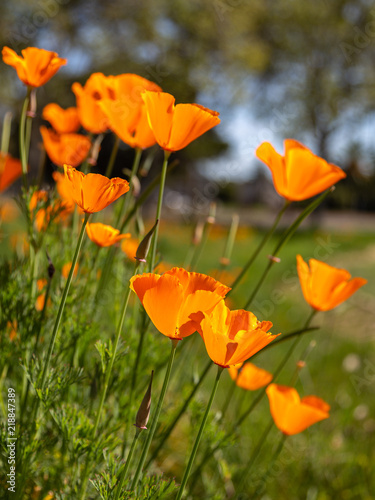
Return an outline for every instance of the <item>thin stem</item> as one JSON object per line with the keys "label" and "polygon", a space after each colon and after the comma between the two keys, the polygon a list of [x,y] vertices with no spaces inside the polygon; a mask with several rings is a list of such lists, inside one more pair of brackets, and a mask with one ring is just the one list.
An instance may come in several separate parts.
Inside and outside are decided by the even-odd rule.
{"label": "thin stem", "polygon": [[220,377],[223,371],[223,367],[218,366],[217,374],[211,395],[202,420],[200,428],[193,447],[187,466],[185,470],[184,474],[176,500],[180,500],[182,497],[186,483],[187,483],[194,460],[197,452],[207,419],[216,393]]}
{"label": "thin stem", "polygon": [[320,327],[316,326],[318,327],[309,327],[305,328],[305,327],[299,329],[288,334],[286,334],[266,346],[260,351],[257,352],[252,358],[253,358],[264,351],[291,339],[295,337],[304,335],[306,333],[310,333],[314,331],[316,331],[320,329]]}
{"label": "thin stem", "polygon": [[117,487],[116,492],[114,499],[114,500],[118,500],[121,493],[121,491],[124,481],[126,478],[129,468],[131,461],[139,436],[141,432],[141,429],[137,428],[132,443],[129,453],[127,457],[125,466],[120,476],[119,483]]}
{"label": "thin stem", "polygon": [[236,489],[238,493],[242,492],[252,466],[260,451],[269,433],[273,426],[273,419],[271,418],[268,424],[264,430],[257,443],[253,450],[249,460],[245,467],[244,472],[238,486]]}
{"label": "thin stem", "polygon": [[[129,178],[129,185],[131,191],[133,187],[132,182],[138,170],[139,165],[142,153],[142,149],[136,147],[135,154],[132,169]],[[129,207],[132,197],[128,195],[129,196],[123,197],[118,215],[116,222],[116,229],[120,223],[122,216],[128,212]]]}
{"label": "thin stem", "polygon": [[79,255],[85,233],[85,228],[91,214],[87,213],[85,215],[84,221],[82,225],[77,244],[69,274],[65,285],[58,312],[55,322],[44,367],[41,384],[41,391],[43,391],[45,384],[51,359],[54,346],[60,324],[66,301],[68,295],[72,280],[75,267],[78,260]]}
{"label": "thin stem", "polygon": [[[286,243],[295,232],[306,217],[316,209],[333,190],[332,187],[326,191],[320,196],[309,204],[296,219],[292,225],[284,232],[274,250],[271,257],[276,257]],[[269,272],[273,264],[275,263],[275,259],[271,258],[266,268],[257,284],[244,307],[244,309],[248,309],[251,304]]]}
{"label": "thin stem", "polygon": [[10,140],[11,128],[12,114],[11,112],[7,112],[4,116],[3,122],[3,126],[1,140],[1,152],[4,156],[8,153]]}
{"label": "thin stem", "polygon": [[208,218],[205,223],[203,230],[203,234],[201,240],[199,244],[195,246],[194,251],[191,258],[191,261],[188,267],[189,270],[193,271],[195,270],[200,259],[203,253],[207,243],[211,229],[213,224],[212,221]]}
{"label": "thin stem", "polygon": [[164,432],[158,445],[154,452],[152,454],[146,466],[147,469],[153,460],[155,460],[158,455],[164,444],[167,440],[180,419],[185,413],[185,412],[196,393],[199,388],[203,382],[208,372],[212,365],[211,359],[209,360],[200,377],[197,383],[193,387],[189,395],[186,399],[173,421],[169,426],[165,432]]}
{"label": "thin stem", "polygon": [[[122,312],[120,318],[116,332],[112,355],[108,366],[106,371],[106,375],[100,402],[99,407],[97,413],[93,431],[93,438],[95,438],[100,420],[101,414],[103,407],[109,383],[110,378],[114,363],[118,346],[119,340],[122,330],[127,310],[131,290],[129,286],[128,286],[125,294],[122,308]],[[139,265],[137,261],[133,275],[137,273]]]}
{"label": "thin stem", "polygon": [[232,381],[230,388],[230,389],[227,394],[227,397],[222,408],[221,413],[220,420],[223,420],[225,416],[228,409],[230,403],[235,393],[238,386],[237,385],[235,381]]}
{"label": "thin stem", "polygon": [[137,469],[131,485],[131,490],[135,490],[142,472],[142,469],[146,459],[150,445],[154,435],[159,418],[165,395],[168,385],[176,349],[178,344],[178,339],[171,339],[172,346],[171,347],[171,351],[162,388],[159,399],[153,419],[152,424],[145,443],[143,448],[141,457],[139,461]]}
{"label": "thin stem", "polygon": [[19,132],[20,154],[21,163],[22,167],[22,171],[23,183],[26,191],[28,186],[27,181],[27,172],[28,154],[26,146],[26,118],[28,107],[29,107],[31,91],[32,91],[31,87],[28,87],[21,114]]}
{"label": "thin stem", "polygon": [[[125,426],[121,456],[124,458],[125,453],[127,445],[129,431],[131,423],[130,421],[131,417],[131,413],[133,404],[134,392],[137,377],[139,360],[140,360],[144,336],[143,330],[141,327],[139,334],[139,339],[137,352],[135,361],[134,366],[132,370],[132,377],[129,396],[128,402],[126,410],[125,422]],[[139,303],[137,300],[134,305],[133,310],[131,326],[131,338],[133,338],[137,327],[138,322],[139,310]]]}
{"label": "thin stem", "polygon": [[[147,187],[144,191],[135,202],[132,208],[129,212],[125,217],[121,225],[120,232],[123,232],[124,228],[126,227],[137,210],[149,197],[155,188],[159,183],[162,173],[160,173]],[[167,174],[175,168],[179,161],[175,160],[169,164],[167,168]]]}
{"label": "thin stem", "polygon": [[[164,189],[166,177],[168,162],[169,157],[171,153],[168,151],[164,151],[164,159],[162,167],[161,179],[160,180],[159,195],[155,220],[160,220],[161,211],[163,199]],[[149,268],[151,272],[153,272],[156,255],[159,228],[160,224],[158,224],[155,231],[152,243],[152,249],[151,253],[150,266]]]}
{"label": "thin stem", "polygon": [[[49,277],[48,280],[47,287],[44,299],[43,309],[42,309],[40,317],[38,330],[35,341],[33,352],[36,356],[40,335],[43,328],[44,320],[50,293],[51,285],[52,278]],[[27,383],[26,391],[22,407],[22,415],[27,415],[26,409],[29,392],[30,386],[30,381],[28,378]]]}
{"label": "thin stem", "polygon": [[[224,441],[232,436],[236,430],[245,420],[262,400],[265,394],[265,388],[263,388],[258,395],[252,402],[247,410],[245,410],[239,418],[235,422],[232,427],[216,445],[204,455],[202,460],[194,472],[194,476],[200,471],[201,471],[208,460],[220,447]],[[274,375],[273,382],[275,382],[280,373],[300,342],[301,334],[295,338],[293,343],[275,370]],[[305,324],[300,333],[308,329],[310,323],[317,311],[313,310],[307,319]]]}
{"label": "thin stem", "polygon": [[[99,281],[97,290],[95,304],[98,298],[100,290],[104,288],[107,283],[110,274],[117,250],[117,247],[111,247],[108,252],[104,264],[102,274]],[[123,196],[120,201],[120,205],[117,219],[115,225],[116,229],[119,225],[123,214],[127,212],[131,199],[130,192],[128,192],[127,196]],[[135,155],[131,172],[129,179],[130,190],[132,188],[132,181],[138,169],[142,151],[141,149],[137,148],[135,151]],[[119,231],[122,233],[124,229],[124,224]]]}
{"label": "thin stem", "polygon": [[278,213],[273,224],[266,234],[265,234],[263,238],[243,268],[240,273],[232,284],[230,294],[235,289],[246,273],[250,268],[253,263],[265,245],[274,232],[280,221],[284,213],[291,203],[290,201],[286,200],[284,205]]}
{"label": "thin stem", "polygon": [[[104,384],[102,391],[98,410],[97,411],[92,434],[92,442],[95,440],[106,396],[111,375],[115,359],[119,341],[123,326],[126,314],[131,290],[128,285],[124,298],[120,319],[117,327],[113,349],[113,352],[106,370],[106,374]],[[89,453],[86,464],[83,477],[81,489],[80,500],[85,498],[87,489],[90,469],[92,461],[91,453]],[[133,275],[135,275],[138,270],[139,264],[137,261]]]}
{"label": "thin stem", "polygon": [[[242,491],[252,466],[262,447],[267,437],[273,426],[273,420],[272,417],[269,423],[263,433],[254,449],[249,461],[246,466],[243,474],[238,488],[238,492]],[[309,325],[316,312],[317,311],[312,311],[307,320],[304,327],[307,330]],[[300,371],[297,369],[291,380],[290,385],[294,386],[296,379],[296,375]],[[274,381],[279,374],[282,368],[286,363],[279,365],[277,373],[275,371]],[[289,350],[287,355],[284,360],[289,358],[296,347],[297,343],[295,340],[295,345],[293,346],[293,350]],[[310,349],[304,352],[301,358],[303,361],[310,351]],[[296,340],[300,338],[298,336]]]}
{"label": "thin stem", "polygon": [[[40,392],[43,393],[46,382],[54,346],[56,340],[66,301],[69,291],[73,276],[74,269],[77,262],[85,233],[85,227],[91,214],[86,213],[79,236],[76,247],[71,267],[65,286],[61,300],[57,316],[55,322],[47,354],[44,366],[40,388]],[[38,396],[35,403],[31,420],[33,424],[35,433],[36,420],[41,400]],[[22,481],[18,489],[17,498],[23,498],[24,481]],[[21,469],[20,477],[24,478],[26,475],[28,464],[25,464]],[[32,439],[36,436],[34,435]]]}
{"label": "thin stem", "polygon": [[30,248],[30,259],[31,263],[30,276],[30,301],[32,301],[35,294],[36,284],[36,280],[35,276],[37,275],[38,267],[38,263],[39,249],[35,247],[31,243]]}
{"label": "thin stem", "polygon": [[115,139],[111,153],[106,170],[105,175],[106,177],[110,178],[118,151],[120,142],[120,138],[116,135],[115,134]]}
{"label": "thin stem", "polygon": [[283,434],[282,435],[277,448],[268,466],[266,471],[263,475],[259,482],[259,484],[257,488],[252,497],[252,499],[259,499],[261,494],[264,489],[265,485],[265,483],[272,469],[272,468],[280,454],[282,450],[287,436]]}

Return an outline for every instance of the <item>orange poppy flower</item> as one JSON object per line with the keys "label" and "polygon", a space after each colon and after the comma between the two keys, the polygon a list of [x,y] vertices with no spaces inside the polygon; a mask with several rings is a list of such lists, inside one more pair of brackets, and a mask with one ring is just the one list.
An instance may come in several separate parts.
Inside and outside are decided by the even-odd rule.
{"label": "orange poppy flower", "polygon": [[65,209],[69,212],[73,212],[76,205],[71,193],[71,186],[64,173],[56,171],[51,174],[56,183],[56,188],[59,195],[61,199],[64,203]]}
{"label": "orange poppy flower", "polygon": [[122,242],[121,245],[121,250],[126,254],[128,258],[136,262],[135,256],[139,245],[140,243],[138,239],[130,238],[132,239],[127,239]]}
{"label": "orange poppy flower", "polygon": [[67,59],[59,58],[57,53],[33,47],[29,47],[21,51],[22,53],[22,57],[17,55],[16,52],[8,47],[3,47],[2,52],[3,62],[9,65],[16,69],[19,79],[26,85],[32,87],[39,87],[45,84],[48,80],[54,76],[61,66],[67,64]]}
{"label": "orange poppy flower", "polygon": [[187,271],[181,268],[175,268],[161,275],[149,273],[133,276],[130,281],[130,287],[137,295],[154,325],[161,333],[172,339],[181,339],[194,333],[197,329],[200,317],[203,313],[211,310],[226,294],[231,289],[206,275]]}
{"label": "orange poppy flower", "polygon": [[18,210],[17,206],[14,201],[10,199],[6,199],[0,206],[0,220],[5,222],[9,222],[13,220],[18,217],[19,213],[19,208]]}
{"label": "orange poppy flower", "polygon": [[109,77],[110,81],[111,94],[110,98],[117,100],[125,99],[132,103],[132,107],[139,107],[140,105],[144,105],[141,95],[144,90],[155,91],[157,92],[162,90],[158,85],[136,74],[126,73],[115,76]]}
{"label": "orange poppy flower", "polygon": [[[45,290],[44,292],[39,295],[36,300],[35,306],[36,310],[41,311],[43,310],[45,302],[46,292]],[[45,279],[40,279],[38,280],[37,281],[37,287],[38,291],[42,291],[43,289],[47,284],[47,280]],[[49,307],[52,303],[51,300],[49,297],[47,304]]]}
{"label": "orange poppy flower", "polygon": [[10,235],[9,241],[12,248],[14,250],[18,253],[25,255],[29,254],[29,247],[30,247],[27,234],[22,232],[18,232],[20,233],[14,233]]}
{"label": "orange poppy flower", "polygon": [[51,205],[45,208],[42,208],[38,210],[35,216],[35,226],[38,232],[46,231],[51,221],[57,222],[62,219],[64,220],[71,212],[71,207],[63,201],[57,200]]}
{"label": "orange poppy flower", "polygon": [[42,291],[45,286],[46,286],[48,282],[47,283],[47,279],[41,278],[43,279],[38,279],[37,282],[37,287],[38,291]]}
{"label": "orange poppy flower", "polygon": [[17,337],[18,324],[17,320],[12,320],[14,321],[7,321],[7,327],[9,330],[9,340],[12,341],[16,339]]}
{"label": "orange poppy flower", "polygon": [[[68,277],[72,266],[72,262],[67,262],[69,263],[64,264],[62,268],[62,275],[66,280]],[[75,266],[73,273],[74,278],[76,276],[77,276],[79,265],[78,267],[78,262]]]}
{"label": "orange poppy flower", "polygon": [[273,375],[269,372],[265,370],[258,367],[251,363],[246,363],[243,365],[229,366],[228,370],[231,377],[236,383],[236,385],[244,389],[254,391],[267,385],[272,381]]}
{"label": "orange poppy flower", "polygon": [[102,110],[106,115],[108,119],[110,129],[124,142],[134,148],[146,149],[156,143],[155,137],[149,126],[145,105],[141,96],[141,92],[145,90],[160,91],[160,87],[146,79],[134,74],[123,74],[118,76],[112,77],[113,98],[102,99],[98,102]]}
{"label": "orange poppy flower", "polygon": [[0,152],[0,193],[6,189],[16,180],[22,175],[22,165],[20,160],[12,158],[9,154],[4,154]]}
{"label": "orange poppy flower", "polygon": [[297,254],[297,269],[302,290],[305,300],[310,306],[319,311],[327,311],[334,308],[346,300],[361,287],[367,283],[367,280],[362,278],[355,278],[351,279],[350,273],[344,269],[335,268],[323,262],[313,259],[309,259],[309,265],[305,262],[301,256]]}
{"label": "orange poppy flower", "polygon": [[43,190],[36,190],[32,195],[29,204],[29,209],[30,211],[34,211],[37,207],[39,203],[43,203],[45,204],[48,200],[48,195],[47,191]]}
{"label": "orange poppy flower", "polygon": [[66,163],[75,167],[81,164],[87,156],[91,147],[91,142],[88,137],[80,134],[67,133],[61,134],[56,133],[53,129],[48,129],[43,126],[39,128],[43,139],[44,147],[49,157],[53,163],[61,167]]}
{"label": "orange poppy flower", "polygon": [[128,100],[122,99],[122,101],[106,99],[99,102],[100,107],[107,117],[109,128],[125,143],[134,148],[145,149],[153,146],[156,142],[154,135],[149,125],[145,106],[140,106],[136,108],[129,106]]}
{"label": "orange poppy flower", "polygon": [[283,197],[291,201],[298,201],[307,199],[322,192],[340,180],[346,177],[345,172],[337,166],[329,163],[323,159],[315,155],[306,147],[302,144],[292,139],[286,139],[284,143],[285,154],[282,156],[278,154],[270,143],[266,142],[261,144],[256,151],[256,156],[271,169],[275,190]]}
{"label": "orange poppy flower", "polygon": [[93,213],[101,211],[129,190],[129,183],[121,178],[114,178],[110,179],[99,174],[85,174],[68,165],[64,165],[65,176],[69,182],[71,195],[76,204],[86,213]]}
{"label": "orange poppy flower", "polygon": [[272,323],[268,321],[259,322],[253,313],[243,310],[230,311],[222,300],[209,314],[205,313],[198,330],[204,341],[206,348],[208,354],[214,363],[225,368],[245,361],[262,349],[278,336],[267,332],[272,327]]}
{"label": "orange poppy flower", "polygon": [[310,426],[329,417],[330,406],[323,400],[315,396],[306,396],[301,399],[296,390],[291,387],[274,384],[272,383],[267,387],[266,391],[269,401],[271,414],[276,425],[285,435],[293,435],[301,432]]}
{"label": "orange poppy flower", "polygon": [[108,128],[108,120],[98,104],[98,101],[105,98],[113,98],[112,81],[113,77],[107,77],[100,73],[94,73],[89,78],[83,88],[78,82],[73,83],[72,90],[76,97],[78,114],[81,124],[85,129],[94,134],[99,134],[105,132]]}
{"label": "orange poppy flower", "polygon": [[[32,218],[34,219],[36,229],[40,232],[46,230],[52,214],[52,209],[51,205],[46,206],[48,199],[48,195],[47,191],[43,190],[36,190],[32,195],[29,204],[29,209],[32,214]],[[35,215],[32,213],[38,208]]]}
{"label": "orange poppy flower", "polygon": [[160,92],[146,91],[142,92],[142,97],[146,105],[148,120],[157,142],[164,150],[171,151],[177,151],[182,149],[194,140],[216,125],[220,123],[219,113],[197,104],[179,104],[175,106],[175,99],[171,94]]}
{"label": "orange poppy flower", "polygon": [[61,108],[58,104],[54,103],[50,103],[44,107],[42,114],[42,118],[47,121],[51,124],[54,130],[60,134],[69,133],[73,133],[77,131],[80,127],[80,123],[78,115],[77,107],[70,107],[66,109]]}
{"label": "orange poppy flower", "polygon": [[119,230],[115,229],[111,226],[100,223],[87,223],[86,228],[87,234],[91,241],[92,241],[100,247],[107,247],[112,245],[125,238],[129,238],[131,233],[121,234]]}

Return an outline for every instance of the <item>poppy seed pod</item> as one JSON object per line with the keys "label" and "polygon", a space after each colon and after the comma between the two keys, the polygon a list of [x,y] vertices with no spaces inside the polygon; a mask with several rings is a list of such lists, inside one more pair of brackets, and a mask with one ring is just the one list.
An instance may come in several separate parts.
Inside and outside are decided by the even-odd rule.
{"label": "poppy seed pod", "polygon": [[147,429],[146,425],[148,421],[150,413],[151,401],[151,393],[153,377],[154,371],[151,372],[151,377],[149,385],[145,395],[140,406],[136,416],[136,421],[135,426],[140,429]]}
{"label": "poppy seed pod", "polygon": [[152,237],[155,231],[158,224],[159,220],[157,219],[154,225],[149,232],[148,232],[139,245],[136,252],[135,259],[139,261],[140,262],[146,262],[146,260],[150,246]]}

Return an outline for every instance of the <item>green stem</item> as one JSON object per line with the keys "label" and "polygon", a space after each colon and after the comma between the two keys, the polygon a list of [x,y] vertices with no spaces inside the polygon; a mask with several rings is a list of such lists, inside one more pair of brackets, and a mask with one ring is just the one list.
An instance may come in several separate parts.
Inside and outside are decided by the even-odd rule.
{"label": "green stem", "polygon": [[251,498],[255,500],[261,498],[260,494],[264,491],[265,483],[272,469],[272,468],[280,454],[282,450],[287,436],[283,434],[282,435],[277,448],[268,466],[266,471],[263,475],[259,482],[259,484],[254,494]]}
{"label": "green stem", "polygon": [[30,301],[32,301],[35,295],[36,285],[36,278],[38,267],[38,255],[39,255],[38,251],[39,249],[35,247],[31,244],[30,247],[30,259],[31,263],[30,278]]}
{"label": "green stem", "polygon": [[157,246],[161,211],[163,199],[164,189],[166,177],[168,162],[169,157],[171,153],[168,151],[164,151],[164,161],[163,161],[161,177],[160,181],[159,194],[156,214],[155,221],[159,219],[159,223],[155,229],[154,236],[152,242],[152,246],[150,264],[149,268],[151,273],[153,271],[155,262]]}
{"label": "green stem", "polygon": [[135,448],[139,436],[141,432],[141,429],[137,428],[136,431],[129,453],[127,457],[125,466],[121,474],[114,499],[114,500],[118,500],[121,493],[121,491],[124,481],[126,478]]}
{"label": "green stem", "polygon": [[26,145],[26,116],[30,101],[30,95],[32,90],[31,87],[28,87],[21,114],[19,132],[20,154],[21,163],[22,167],[22,171],[23,183],[26,191],[28,187],[27,180],[27,173],[28,153]]}
{"label": "green stem", "polygon": [[[84,221],[81,229],[73,259],[72,264],[65,286],[61,300],[57,316],[55,322],[47,354],[44,366],[40,388],[40,392],[43,393],[45,386],[53,351],[55,340],[56,340],[66,301],[69,291],[73,276],[74,269],[77,262],[85,232],[85,228],[90,215],[86,213]],[[33,433],[35,432],[36,424],[36,420],[41,400],[39,396],[35,402],[31,419],[32,424],[34,428]],[[22,479],[19,486],[16,498],[23,499],[23,494],[25,483],[26,482]],[[25,479],[27,475],[28,464],[20,465],[20,477]],[[35,439],[35,434],[34,434],[31,439]]]}
{"label": "green stem", "polygon": [[244,472],[237,488],[236,489],[238,493],[242,492],[244,488],[249,472],[263,445],[266,440],[268,435],[274,424],[272,417],[264,430],[252,452],[252,453],[248,462],[246,465]]}
{"label": "green stem", "polygon": [[106,170],[105,175],[106,177],[110,178],[118,151],[120,142],[120,138],[116,135],[115,134],[115,139],[111,153]]}
{"label": "green stem", "polygon": [[280,221],[284,213],[291,203],[290,201],[286,200],[285,203],[277,215],[274,222],[272,226],[265,235],[243,268],[240,273],[232,284],[230,294],[234,290],[242,279],[253,263],[267,242],[274,232]]}
{"label": "green stem", "polygon": [[[223,442],[234,434],[236,430],[252,412],[264,397],[265,393],[265,388],[263,388],[258,395],[252,402],[248,409],[244,411],[240,417],[235,422],[232,427],[216,445],[204,455],[204,456],[198,467],[194,470],[194,476],[203,469],[208,460],[220,447]],[[280,373],[300,342],[301,334],[295,338],[293,343],[277,367],[274,373],[273,382],[275,382]],[[313,310],[307,319],[305,324],[299,333],[301,333],[308,329],[310,323],[317,311]]]}
{"label": "green stem", "polygon": [[197,383],[193,387],[189,395],[186,399],[177,415],[167,429],[163,434],[159,443],[157,447],[150,458],[146,466],[147,469],[152,462],[158,455],[164,444],[167,440],[180,419],[184,414],[189,405],[196,393],[199,388],[203,382],[208,372],[212,365],[211,359],[209,360],[200,377]]}
{"label": "green stem", "polygon": [[11,112],[7,112],[4,116],[3,122],[3,126],[1,140],[1,153],[4,155],[8,154],[10,138],[11,130],[12,113]]}
{"label": "green stem", "polygon": [[191,257],[191,261],[189,265],[187,267],[188,270],[193,271],[195,270],[200,259],[203,253],[207,243],[212,226],[212,222],[210,220],[206,220],[203,230],[203,232],[201,240],[199,244],[195,246],[193,253]]}
{"label": "green stem", "polygon": [[[249,461],[246,466],[238,487],[238,492],[242,492],[245,485],[245,483],[253,465],[254,461],[257,457],[262,447],[265,442],[267,437],[273,426],[273,420],[272,417],[270,421],[259,440],[252,453]],[[314,316],[316,311],[313,311],[309,316],[305,324],[304,329],[308,330],[308,326]],[[296,376],[298,376],[299,369],[297,368],[290,382],[290,386],[294,386],[296,380]],[[301,357],[301,361],[305,359],[310,351],[311,350],[307,348]],[[277,377],[285,363],[283,365],[279,365],[278,369],[279,368],[278,373],[275,373],[274,380]],[[295,342],[294,348],[288,352],[288,358],[290,357],[293,351],[297,345],[297,342]],[[305,330],[301,330],[302,332]],[[297,337],[298,339],[301,337]]]}
{"label": "green stem", "polygon": [[314,331],[316,331],[320,329],[320,327],[308,327],[306,328],[301,328],[288,334],[284,335],[273,342],[264,347],[262,350],[257,352],[252,358],[252,359],[256,356],[262,352],[279,344],[289,340],[295,337],[301,336],[305,334],[306,333],[310,333]]}
{"label": "green stem", "polygon": [[[104,385],[102,391],[98,410],[97,411],[92,434],[92,441],[95,440],[106,396],[111,375],[115,359],[119,341],[123,326],[126,314],[131,290],[129,286],[128,286],[125,294],[120,318],[115,335],[115,340],[113,348],[113,352],[108,366],[107,367]],[[81,489],[81,493],[79,499],[82,500],[85,498],[87,489],[90,469],[92,461],[91,454],[90,452],[86,463]],[[133,274],[134,276],[138,270],[139,264],[137,261]]]}
{"label": "green stem", "polygon": [[[36,356],[40,335],[43,328],[44,321],[47,305],[49,298],[52,278],[49,278],[48,280],[43,307],[41,313],[38,327],[38,331],[36,337],[33,352]],[[22,415],[27,415],[26,409],[27,403],[30,387],[30,381],[28,378],[27,383],[26,391],[22,406]]]}
{"label": "green stem", "polygon": [[[106,257],[103,268],[102,273],[98,285],[94,303],[96,304],[99,296],[100,291],[105,287],[108,281],[112,268],[112,266],[115,260],[115,256],[117,251],[117,247],[112,246],[109,250]],[[126,194],[128,195],[122,197],[122,200],[120,200],[120,205],[117,219],[115,225],[116,229],[119,225],[124,211],[127,212],[131,199],[130,192]],[[129,180],[130,189],[132,189],[132,181],[138,169],[142,151],[141,149],[137,148],[135,151],[135,155],[133,163],[132,170],[130,175]],[[120,231],[121,234],[124,229],[124,225],[122,225]]]}
{"label": "green stem", "polygon": [[57,335],[65,305],[71,284],[75,267],[78,260],[79,255],[85,233],[85,228],[91,214],[87,213],[85,215],[84,221],[82,225],[77,244],[69,274],[65,285],[58,312],[55,322],[44,367],[41,384],[41,391],[43,391],[45,384],[53,351],[54,345]]}
{"label": "green stem", "polygon": [[171,351],[162,388],[159,399],[153,419],[152,424],[145,443],[143,448],[141,457],[139,461],[137,469],[131,485],[131,490],[135,490],[142,472],[142,469],[146,459],[156,428],[159,418],[165,395],[168,385],[176,349],[178,344],[178,339],[171,339],[172,346],[171,347]]}
{"label": "green stem", "polygon": [[[306,217],[316,209],[333,190],[334,189],[330,188],[321,195],[307,206],[297,218],[291,226],[284,232],[274,250],[271,257],[276,257],[286,243],[295,232]],[[248,309],[250,306],[260,288],[269,272],[272,266],[275,262],[275,260],[271,258],[266,268],[248,300],[243,309]]]}
{"label": "green stem", "polygon": [[215,396],[220,378],[224,368],[220,366],[218,366],[217,374],[211,395],[202,420],[200,428],[193,447],[187,466],[185,470],[184,474],[176,500],[180,500],[183,494],[185,486],[189,477],[192,466],[197,452],[207,419]]}
{"label": "green stem", "polygon": [[[138,170],[139,165],[142,153],[142,149],[136,147],[135,151],[135,155],[132,168],[131,173],[129,177],[129,185],[131,191],[133,188],[132,182]],[[120,208],[116,222],[116,228],[118,227],[122,218],[123,214],[127,214],[132,197],[131,197],[129,192],[128,196],[123,197],[122,199]]]}
{"label": "green stem", "polygon": [[[125,427],[121,455],[124,459],[124,457],[126,450],[128,438],[128,434],[130,429],[131,423],[131,413],[133,404],[134,392],[137,377],[139,361],[140,360],[144,336],[142,327],[139,333],[139,338],[138,347],[137,351],[136,358],[132,372],[132,378],[128,402],[126,410],[125,423]],[[137,327],[138,322],[139,310],[139,303],[137,300],[134,305],[133,310],[131,326],[131,334],[130,338],[134,338],[135,331]]]}
{"label": "green stem", "polygon": [[[93,431],[93,437],[95,439],[106,395],[111,374],[115,359],[119,341],[123,326],[127,310],[131,290],[128,285],[124,298],[122,310],[115,337],[115,340],[113,348],[113,353],[110,360],[109,366],[107,367],[105,381],[102,393],[98,411],[97,413]],[[137,274],[139,264],[137,261],[133,275]]]}
{"label": "green stem", "polygon": [[227,397],[222,408],[221,412],[220,421],[224,419],[225,416],[230,403],[235,393],[238,386],[237,387],[236,381],[232,381],[230,388],[230,389],[227,394]]}
{"label": "green stem", "polygon": [[[126,227],[137,210],[149,197],[155,188],[159,184],[161,177],[162,173],[160,173],[147,187],[144,191],[135,202],[132,208],[129,212],[125,217],[121,225],[120,232],[123,232],[124,228]],[[167,174],[175,168],[178,163],[179,162],[175,160],[169,164],[167,170]]]}

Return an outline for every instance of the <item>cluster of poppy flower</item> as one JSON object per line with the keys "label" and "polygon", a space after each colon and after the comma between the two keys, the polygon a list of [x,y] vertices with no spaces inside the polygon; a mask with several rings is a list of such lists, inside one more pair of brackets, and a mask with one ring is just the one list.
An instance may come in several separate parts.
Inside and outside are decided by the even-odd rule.
{"label": "cluster of poppy flower", "polygon": [[[77,99],[77,107],[63,110],[56,104],[50,104],[44,108],[42,117],[52,124],[53,129],[40,128],[46,152],[56,165],[64,168],[64,173],[54,172],[57,190],[64,203],[64,211],[71,212],[76,204],[83,213],[90,214],[101,211],[129,190],[129,183],[121,178],[110,178],[97,174],[87,174],[75,169],[87,158],[93,142],[87,137],[76,133],[81,126],[92,134],[101,134],[110,129],[119,139],[139,151],[157,143],[167,153],[180,150],[220,122],[218,113],[196,104],[175,104],[174,96],[162,91],[159,86],[137,75],[127,74],[107,77],[100,73],[94,73],[83,87],[77,82],[71,87]],[[178,268],[174,268],[161,275],[153,273],[132,276],[129,286],[137,295],[154,325],[163,334],[176,342],[198,331],[213,362],[222,367],[230,367],[231,375],[239,386],[254,390],[269,384],[273,375],[250,364],[241,365],[277,337],[268,331],[273,325],[268,321],[260,321],[250,312],[243,310],[229,310],[224,301],[229,288],[210,277]],[[285,154],[281,157],[269,143],[262,143],[255,153],[271,170],[276,191],[289,202],[304,200],[320,193],[345,177],[345,173],[338,167],[318,157],[296,140],[285,140]],[[355,278],[351,280],[348,272],[312,259],[309,266],[298,255],[297,267],[305,300],[316,310],[325,311],[334,308],[354,293],[366,280]],[[296,434],[313,423],[328,417],[329,406],[315,395],[300,399],[295,389],[271,383],[267,389],[272,415],[277,426],[286,434]],[[14,67],[22,83],[33,89],[46,83],[66,61],[53,52],[32,48],[22,50],[23,58],[5,46],[2,53],[4,62]],[[109,246],[129,237],[111,226],[97,223],[86,225],[88,237],[99,246]],[[0,157],[0,190],[4,189],[22,173],[7,154]],[[39,217],[44,220],[48,214],[44,212]]]}

